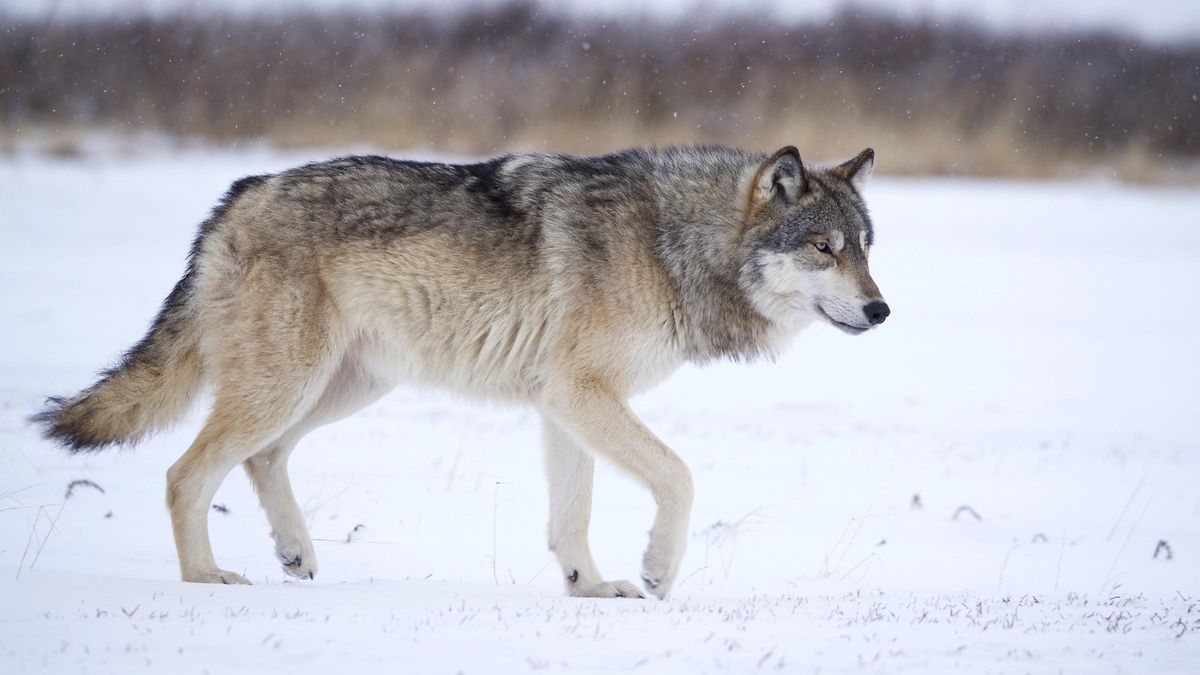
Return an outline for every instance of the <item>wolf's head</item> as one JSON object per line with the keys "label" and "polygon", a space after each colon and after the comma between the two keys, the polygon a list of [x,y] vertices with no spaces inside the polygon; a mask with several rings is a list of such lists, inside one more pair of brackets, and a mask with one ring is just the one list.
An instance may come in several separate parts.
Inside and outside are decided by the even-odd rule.
{"label": "wolf's head", "polygon": [[869,148],[847,162],[831,168],[805,167],[795,147],[787,146],[759,165],[749,186],[741,236],[747,254],[742,272],[742,282],[759,311],[777,324],[799,326],[820,318],[851,334],[859,334],[883,322],[890,312],[868,270],[868,253],[873,241],[872,225],[862,198],[862,190],[873,169],[874,153]]}

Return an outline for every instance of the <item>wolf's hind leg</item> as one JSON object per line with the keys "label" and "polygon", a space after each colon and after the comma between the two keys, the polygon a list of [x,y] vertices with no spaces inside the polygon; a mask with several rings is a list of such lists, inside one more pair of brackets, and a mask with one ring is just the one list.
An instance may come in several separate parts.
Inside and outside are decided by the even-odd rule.
{"label": "wolf's hind leg", "polygon": [[549,487],[549,547],[556,555],[561,566],[568,594],[577,597],[618,597],[641,598],[642,594],[634,584],[625,580],[609,582],[603,580],[593,560],[588,543],[588,532],[591,510],[594,467],[593,457],[577,444],[550,419],[543,415],[543,428],[546,468]]}
{"label": "wolf's hind leg", "polygon": [[280,387],[277,382],[274,387],[263,387],[256,391],[236,392],[219,388],[210,418],[192,445],[167,473],[167,501],[172,521],[183,581],[217,583],[249,583],[243,576],[217,568],[209,539],[208,514],[213,496],[230,470],[276,438],[294,422],[295,408],[302,410],[311,404],[311,399],[306,401],[303,386]]}
{"label": "wolf's hind leg", "polygon": [[547,394],[544,404],[544,412],[571,435],[591,450],[607,458],[632,475],[650,489],[657,503],[657,515],[650,532],[649,545],[644,555],[642,577],[646,590],[659,598],[665,597],[677,577],[686,545],[686,536],[693,494],[693,484],[690,472],[682,460],[640,422],[622,398],[594,381],[558,382]]}
{"label": "wolf's hind leg", "polygon": [[276,556],[282,564],[284,572],[297,578],[313,579],[318,569],[317,559],[304,515],[294,495],[288,474],[288,459],[300,439],[315,428],[345,417],[370,404],[391,389],[391,385],[366,372],[351,351],[322,393],[313,409],[269,447],[247,459],[244,466],[254,486],[272,529]]}
{"label": "wolf's hind leg", "polygon": [[275,552],[286,573],[297,578],[313,579],[317,570],[317,562],[303,514],[295,498],[288,475],[287,464],[290,455],[300,437],[286,434],[286,440],[279,441],[249,458],[243,464],[267,515],[275,545]]}

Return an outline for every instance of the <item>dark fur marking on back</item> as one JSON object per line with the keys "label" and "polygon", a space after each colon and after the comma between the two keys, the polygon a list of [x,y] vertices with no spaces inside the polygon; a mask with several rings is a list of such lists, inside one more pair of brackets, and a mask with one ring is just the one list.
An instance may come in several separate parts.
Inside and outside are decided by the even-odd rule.
{"label": "dark fur marking on back", "polygon": [[509,156],[502,156],[486,162],[460,166],[460,170],[464,173],[464,185],[468,193],[482,198],[490,212],[501,218],[510,219],[526,215],[525,211],[517,206],[511,187],[500,175],[500,169],[508,160]]}

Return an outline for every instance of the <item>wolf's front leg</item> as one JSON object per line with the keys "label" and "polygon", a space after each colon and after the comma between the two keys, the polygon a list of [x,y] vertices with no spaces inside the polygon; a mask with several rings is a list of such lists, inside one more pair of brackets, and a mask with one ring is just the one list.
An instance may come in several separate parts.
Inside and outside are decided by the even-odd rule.
{"label": "wolf's front leg", "polygon": [[594,468],[593,457],[576,443],[549,418],[543,416],[543,429],[550,512],[548,530],[550,550],[555,553],[561,566],[568,594],[577,597],[616,597],[643,598],[642,594],[634,584],[624,580],[608,582],[603,580],[593,560],[588,542]]}
{"label": "wolf's front leg", "polygon": [[[654,495],[658,509],[643,562],[642,577],[646,590],[660,598],[665,597],[675,582],[686,546],[686,536],[693,494],[693,485],[690,472],[682,460],[639,421],[623,399],[595,382],[586,380],[562,383],[547,392],[544,413],[572,438],[580,441],[589,449],[608,458],[648,487]],[[586,463],[587,488],[582,520],[586,524],[590,503],[592,465],[590,459]],[[576,539],[583,542],[584,557],[590,562],[585,537]],[[552,476],[552,511],[556,487]]]}

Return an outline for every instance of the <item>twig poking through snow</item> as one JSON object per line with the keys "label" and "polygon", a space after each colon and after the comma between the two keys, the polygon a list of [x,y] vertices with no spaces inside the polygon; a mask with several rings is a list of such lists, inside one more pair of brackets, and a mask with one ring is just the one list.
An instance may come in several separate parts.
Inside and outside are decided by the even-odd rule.
{"label": "twig poking through snow", "polygon": [[1158,559],[1160,552],[1165,553],[1165,560],[1171,560],[1173,557],[1173,552],[1169,544],[1166,540],[1159,540],[1154,551],[1153,556],[1154,559]]}
{"label": "twig poking through snow", "polygon": [[211,505],[213,510],[224,515],[228,515],[230,513],[230,509],[226,505],[220,504],[215,503]]}
{"label": "twig poking through snow", "polygon": [[492,553],[491,558],[493,579],[495,584],[499,585],[497,570],[496,552],[497,550],[497,532],[498,510],[499,503],[498,498],[499,489],[501,485],[506,484],[496,480],[494,488],[493,509],[492,536]]}
{"label": "twig poking through snow", "polygon": [[353,543],[355,536],[366,527],[361,523],[356,525],[346,536],[345,543]]}
{"label": "twig poking through snow", "polygon": [[1008,551],[1005,556],[999,572],[997,584],[997,591],[1003,591],[1003,577],[1007,567],[1010,558],[1013,551],[1020,547],[1020,544],[1014,544]]}
{"label": "twig poking through snow", "polygon": [[980,515],[969,505],[962,505],[956,509],[951,519],[957,520],[961,514],[965,513],[971,515],[977,521],[981,521],[982,519]]}
{"label": "twig poking through snow", "polygon": [[27,555],[37,532],[37,527],[43,512],[49,505],[41,505],[38,509],[31,527],[23,553],[19,562],[16,574],[16,579],[19,580],[22,572]]}
{"label": "twig poking through snow", "polygon": [[[50,537],[56,529],[56,524],[64,509],[68,500],[73,496],[74,487],[91,487],[104,494],[105,490],[93,481],[85,479],[78,479],[70,482],[65,493],[64,502],[60,504],[55,516],[48,518],[49,526],[46,534],[39,545],[29,566],[31,571],[36,564]],[[30,535],[17,570],[16,579],[20,578],[21,572],[39,521],[47,505],[42,505],[35,516]]]}
{"label": "twig poking through snow", "polygon": [[1136,520],[1132,524],[1126,537],[1120,548],[1114,558],[1105,577],[1104,581],[1097,595],[1103,595],[1104,591],[1108,586],[1119,560],[1123,554],[1137,528],[1149,507],[1152,501],[1152,499],[1146,501],[1141,512]]}
{"label": "twig poking through snow", "polygon": [[102,494],[106,493],[103,488],[93,481],[86,479],[79,479],[69,482],[64,499],[70,499],[73,495],[74,489],[77,487],[88,487],[93,488]]}
{"label": "twig poking through snow", "polygon": [[1119,514],[1110,531],[1105,539],[1106,542],[1111,541],[1121,523],[1124,519],[1126,514],[1140,491],[1145,481],[1145,476],[1143,476],[1135,487]]}
{"label": "twig poking through snow", "polygon": [[[56,525],[66,505],[65,500],[60,506],[54,517],[49,520],[49,524],[47,532],[36,552],[34,557],[29,566],[30,571],[34,568],[51,535],[57,530]],[[38,516],[42,515],[40,508]],[[18,569],[18,577],[19,579],[20,569]],[[35,528],[36,526],[36,517],[35,519]]]}
{"label": "twig poking through snow", "polygon": [[10,491],[6,493],[0,494],[0,499],[7,499],[16,502],[20,505],[20,501],[13,496],[19,493],[37,487],[36,485],[32,485]]}
{"label": "twig poking through snow", "polygon": [[778,506],[777,504],[757,508],[747,513],[737,520],[731,523],[720,519],[701,531],[693,533],[693,536],[706,536],[706,564],[700,571],[707,568],[707,557],[709,548],[713,546],[722,548],[729,543],[729,555],[727,559],[723,558],[722,565],[726,579],[728,579],[736,551],[736,542],[738,535],[744,533],[763,520],[763,513]]}
{"label": "twig poking through snow", "polygon": [[[840,570],[847,554],[867,518],[871,517],[875,504],[890,480],[895,470],[897,460],[893,460],[886,476],[862,515],[856,519],[852,518],[850,522],[856,525],[849,539],[845,544],[837,561],[832,570],[827,566],[831,554],[836,551],[838,545],[843,541],[840,537],[837,545],[826,555],[821,575],[828,577]],[[843,531],[843,538],[846,532]]]}
{"label": "twig poking through snow", "polygon": [[914,493],[910,505],[910,510],[919,510],[923,508],[923,504],[919,493]]}

